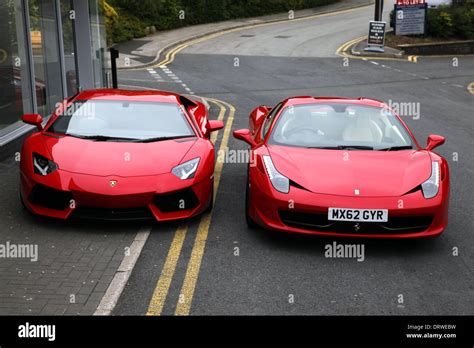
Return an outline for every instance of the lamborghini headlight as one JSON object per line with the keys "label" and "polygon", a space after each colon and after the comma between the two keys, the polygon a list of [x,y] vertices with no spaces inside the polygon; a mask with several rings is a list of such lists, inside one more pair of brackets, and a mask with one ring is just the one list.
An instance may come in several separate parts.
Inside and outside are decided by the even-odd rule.
{"label": "lamborghini headlight", "polygon": [[197,170],[200,159],[201,158],[196,158],[191,160],[190,160],[177,166],[172,169],[172,173],[179,178],[183,180],[188,179],[194,178],[194,176]]}
{"label": "lamborghini headlight", "polygon": [[58,169],[58,168],[57,164],[43,156],[38,154],[39,153],[33,153],[33,163],[34,171],[35,173],[40,175],[45,176]]}
{"label": "lamborghini headlight", "polygon": [[432,164],[432,170],[430,178],[421,185],[422,187],[423,194],[426,199],[432,198],[436,196],[439,190],[440,176],[440,171],[439,164],[437,161],[433,161]]}
{"label": "lamborghini headlight", "polygon": [[263,156],[263,159],[268,176],[271,182],[273,187],[278,191],[284,193],[288,193],[289,191],[289,179],[280,173],[278,172],[273,163],[270,156]]}

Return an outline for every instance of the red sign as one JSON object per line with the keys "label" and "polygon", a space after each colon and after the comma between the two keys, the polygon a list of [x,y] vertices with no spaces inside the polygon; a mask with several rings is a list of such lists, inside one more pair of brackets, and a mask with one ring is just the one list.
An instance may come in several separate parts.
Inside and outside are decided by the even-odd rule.
{"label": "red sign", "polygon": [[425,0],[395,0],[397,1],[396,4],[399,5],[415,5],[424,4],[425,2]]}

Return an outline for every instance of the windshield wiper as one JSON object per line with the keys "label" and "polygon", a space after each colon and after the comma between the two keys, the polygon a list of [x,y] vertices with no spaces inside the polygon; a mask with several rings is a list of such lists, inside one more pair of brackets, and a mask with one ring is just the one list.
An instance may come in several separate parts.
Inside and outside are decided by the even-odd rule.
{"label": "windshield wiper", "polygon": [[309,147],[307,148],[324,149],[345,150],[347,149],[364,150],[374,150],[374,148],[370,146],[358,145],[339,145],[337,146],[323,146],[319,147],[317,146],[313,147]]}
{"label": "windshield wiper", "polygon": [[138,139],[122,137],[117,137],[101,135],[82,135],[70,133],[66,133],[66,135],[79,138],[81,139],[85,139],[97,141],[119,140],[130,141],[134,141]]}
{"label": "windshield wiper", "polygon": [[134,139],[133,142],[139,142],[143,143],[152,142],[162,141],[169,140],[184,138],[193,138],[196,136],[194,135],[180,135],[178,136],[169,136],[157,137],[141,139]]}
{"label": "windshield wiper", "polygon": [[376,149],[379,151],[395,151],[399,150],[414,149],[412,148],[414,147],[405,145],[406,146],[396,146],[385,148]]}

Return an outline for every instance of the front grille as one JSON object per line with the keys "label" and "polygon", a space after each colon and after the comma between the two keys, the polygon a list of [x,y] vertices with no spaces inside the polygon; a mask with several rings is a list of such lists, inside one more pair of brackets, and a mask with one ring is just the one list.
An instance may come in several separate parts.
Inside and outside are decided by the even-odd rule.
{"label": "front grille", "polygon": [[74,218],[90,220],[138,220],[149,219],[153,218],[153,216],[149,209],[144,207],[142,208],[128,208],[112,209],[92,207],[80,206],[75,209],[73,216]]}
{"label": "front grille", "polygon": [[37,184],[33,189],[29,196],[29,200],[32,204],[41,206],[52,209],[59,210],[64,210],[70,205],[73,198],[70,192],[63,191],[54,189],[40,184]]}
{"label": "front grille", "polygon": [[154,202],[160,211],[167,213],[168,212],[172,212],[192,209],[198,206],[199,201],[195,194],[191,188],[171,193],[155,195]]}
{"label": "front grille", "polygon": [[394,217],[389,217],[388,222],[358,222],[336,221],[328,220],[327,213],[310,213],[287,211],[279,211],[280,220],[287,226],[309,230],[325,232],[347,233],[360,234],[391,234],[406,233],[423,232],[429,227],[433,219],[433,216],[416,216]]}

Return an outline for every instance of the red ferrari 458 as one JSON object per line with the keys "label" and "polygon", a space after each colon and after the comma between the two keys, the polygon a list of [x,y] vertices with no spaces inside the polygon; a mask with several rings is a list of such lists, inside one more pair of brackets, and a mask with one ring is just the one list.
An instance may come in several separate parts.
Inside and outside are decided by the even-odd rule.
{"label": "red ferrari 458", "polygon": [[32,213],[64,219],[74,216],[92,219],[132,219],[153,218],[164,221],[191,217],[210,209],[213,201],[214,147],[210,139],[210,132],[223,128],[223,122],[210,120],[204,104],[173,93],[149,91],[134,91],[101,89],[85,91],[67,100],[56,110],[43,129],[41,115],[27,114],[22,117],[23,121],[37,126],[39,130],[28,137],[23,144],[20,167],[21,180],[20,195],[23,203]]}
{"label": "red ferrari 458", "polygon": [[329,97],[295,97],[284,100],[273,108],[259,106],[250,113],[249,128],[235,131],[233,136],[251,145],[251,161],[249,165],[246,201],[246,219],[250,226],[257,224],[272,230],[332,236],[388,238],[410,238],[438,236],[445,228],[448,220],[449,172],[447,160],[431,150],[444,143],[445,139],[437,135],[429,135],[426,148],[421,147],[403,121],[383,102],[365,98],[352,99]]}

